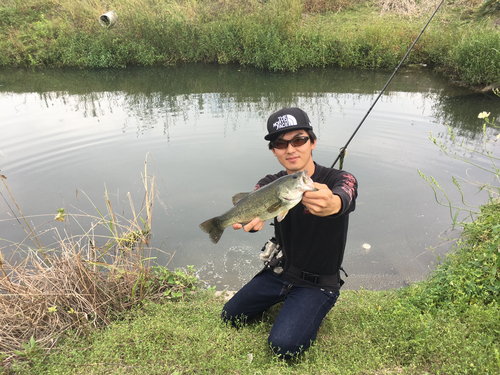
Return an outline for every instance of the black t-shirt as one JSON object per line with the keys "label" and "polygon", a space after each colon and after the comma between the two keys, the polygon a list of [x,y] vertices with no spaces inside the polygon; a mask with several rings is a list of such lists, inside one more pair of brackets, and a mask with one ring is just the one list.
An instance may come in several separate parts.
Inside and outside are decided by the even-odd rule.
{"label": "black t-shirt", "polygon": [[[285,265],[282,277],[293,284],[306,285],[330,289],[338,289],[339,285],[313,284],[287,272],[291,264],[300,270],[320,275],[332,275],[337,273],[342,264],[347,237],[349,213],[355,209],[355,200],[357,196],[357,181],[353,175],[342,170],[333,169],[321,166],[315,163],[315,172],[311,177],[314,182],[325,184],[332,190],[333,194],[338,195],[342,202],[342,209],[336,214],[325,217],[314,216],[306,207],[300,203],[291,209],[285,218],[279,223],[275,217],[274,223],[275,227],[275,236],[284,253],[285,259]],[[259,181],[256,188],[261,187],[285,175],[287,171],[282,171],[274,175],[268,175]]]}

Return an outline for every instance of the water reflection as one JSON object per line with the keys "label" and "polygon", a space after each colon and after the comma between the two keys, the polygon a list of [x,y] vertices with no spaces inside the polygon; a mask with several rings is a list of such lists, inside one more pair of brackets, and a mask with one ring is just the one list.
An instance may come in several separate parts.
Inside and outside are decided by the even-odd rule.
{"label": "water reflection", "polygon": [[[238,113],[251,112],[264,119],[273,110],[299,101],[312,108],[322,124],[329,117],[332,104],[337,112],[345,113],[345,93],[356,106],[361,101],[373,101],[386,82],[392,72],[377,72],[357,70],[308,69],[294,73],[278,74],[248,68],[207,65],[190,65],[178,68],[161,68],[114,70],[46,70],[42,72],[8,69],[0,70],[0,92],[7,94],[39,93],[40,102],[47,107],[56,105],[60,102],[87,117],[98,117],[113,113],[114,107],[126,108],[127,114],[135,124],[139,133],[157,126],[159,117],[165,134],[179,121],[192,121],[192,114],[207,111],[215,117],[228,119],[234,126],[238,125]],[[462,88],[450,86],[443,78],[426,70],[415,68],[400,71],[394,78],[383,97],[383,101],[390,102],[393,95],[418,93],[422,108],[432,102],[433,114],[437,121],[450,124],[470,140],[480,136],[481,130],[476,115],[487,107],[498,106],[498,98],[491,94],[476,94]]]}
{"label": "water reflection", "polygon": [[434,116],[440,121],[449,124],[458,131],[456,133],[469,139],[474,139],[481,138],[481,133],[482,129],[478,124],[482,125],[482,122],[478,120],[477,114],[486,110],[491,111],[487,108],[492,108],[492,117],[497,117],[496,124],[500,126],[500,118],[495,114],[495,110],[498,110],[498,98],[493,96],[493,94],[469,94],[458,96],[441,96],[436,98],[436,103],[434,107]]}
{"label": "water reflection", "polygon": [[[300,106],[309,114],[319,139],[314,158],[321,164],[330,165],[392,73],[335,69],[311,69],[293,73],[279,74],[232,66],[192,65],[186,67],[114,70],[48,70],[37,72],[18,70],[0,70],[0,127],[4,140],[0,147],[1,169],[23,210],[35,224],[51,219],[56,208],[63,206],[70,210],[94,211],[91,204],[74,193],[83,190],[97,206],[106,189],[123,212],[128,191],[136,202],[141,202],[140,172],[144,169],[144,157],[150,152],[155,161],[150,170],[156,176],[166,209],[157,206],[153,223],[153,244],[175,255],[172,266],[195,265],[203,279],[221,288],[237,288],[259,269],[258,252],[272,231],[270,227],[259,234],[227,233],[218,245],[212,245],[198,227],[200,222],[227,209],[232,194],[250,189],[261,176],[281,169],[267,149],[263,138],[268,114],[284,106]],[[361,181],[358,207],[353,216],[345,263],[350,276],[347,287],[386,288],[404,285],[405,280],[421,278],[435,259],[430,247],[438,247],[437,253],[446,251],[439,236],[447,236],[451,222],[446,210],[435,204],[431,189],[417,174],[417,168],[439,179],[444,187],[453,188],[449,173],[483,182],[484,174],[471,175],[461,163],[446,157],[428,140],[429,130],[448,146],[452,144],[444,124],[452,124],[466,144],[481,150],[482,122],[476,118],[479,111],[492,111],[491,116],[499,117],[499,98],[477,94],[450,85],[439,76],[425,70],[406,70],[398,73],[350,146],[345,167]],[[0,213],[0,238],[19,243],[25,236],[10,218],[12,214],[5,210]],[[474,195],[471,203],[480,204],[485,198]],[[498,131],[488,128],[488,134],[494,138]],[[34,215],[50,214],[41,220]],[[371,245],[369,252],[362,246],[367,243]]]}

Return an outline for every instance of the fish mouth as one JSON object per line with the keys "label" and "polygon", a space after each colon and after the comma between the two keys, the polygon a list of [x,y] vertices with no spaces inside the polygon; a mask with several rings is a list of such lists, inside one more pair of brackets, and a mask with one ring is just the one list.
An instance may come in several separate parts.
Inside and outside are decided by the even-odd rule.
{"label": "fish mouth", "polygon": [[307,172],[307,170],[303,170],[302,173],[302,175],[300,177],[300,182],[301,188],[305,190],[316,191],[319,189],[315,188],[313,180],[310,178]]}

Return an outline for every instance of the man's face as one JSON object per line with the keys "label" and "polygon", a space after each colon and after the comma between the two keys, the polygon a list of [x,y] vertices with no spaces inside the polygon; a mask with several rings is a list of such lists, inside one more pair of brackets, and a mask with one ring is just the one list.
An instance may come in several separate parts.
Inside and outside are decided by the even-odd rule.
{"label": "man's face", "polygon": [[[287,147],[283,149],[279,149],[273,148],[272,151],[282,166],[286,169],[289,174],[307,169],[312,172],[313,168],[312,151],[315,148],[316,142],[312,143],[309,139],[305,144],[295,147],[290,143],[288,143]],[[308,137],[306,130],[295,130],[282,135],[277,139],[282,139],[288,141],[296,137]]]}

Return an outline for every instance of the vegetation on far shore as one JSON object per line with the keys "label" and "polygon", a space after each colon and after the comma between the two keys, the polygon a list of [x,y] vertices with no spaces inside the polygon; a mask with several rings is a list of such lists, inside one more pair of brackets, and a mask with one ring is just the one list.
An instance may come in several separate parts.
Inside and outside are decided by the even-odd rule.
{"label": "vegetation on far shore", "polygon": [[[439,3],[435,0],[253,0],[244,1],[224,0],[122,0],[118,1],[70,0],[4,0],[0,6],[0,66],[105,68],[111,67],[170,65],[185,62],[217,63],[222,64],[234,63],[276,71],[292,71],[305,67],[358,67],[370,69],[394,69],[407,51]],[[408,58],[406,64],[425,64],[445,72],[450,78],[471,85],[500,85],[500,0],[450,0],[445,2]],[[99,17],[112,10],[118,15],[118,22],[109,27],[99,25]]]}

